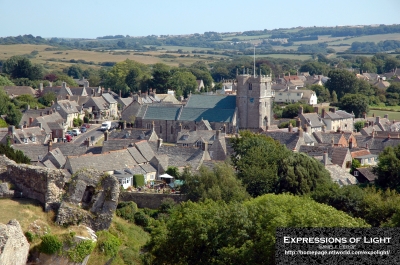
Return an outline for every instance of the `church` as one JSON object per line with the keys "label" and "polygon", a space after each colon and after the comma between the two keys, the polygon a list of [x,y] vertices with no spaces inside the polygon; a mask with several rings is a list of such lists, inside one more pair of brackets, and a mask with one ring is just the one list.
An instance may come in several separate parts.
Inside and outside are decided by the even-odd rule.
{"label": "church", "polygon": [[271,77],[269,76],[243,74],[237,76],[232,86],[234,91],[236,91],[236,95],[200,95],[194,94],[190,95],[185,104],[145,104],[135,100],[128,105],[121,113],[122,120],[128,123],[132,123],[134,128],[152,129],[156,132],[158,136],[168,142],[176,142],[179,133],[183,131],[210,130],[220,130],[224,133],[236,133],[240,130],[248,129],[254,131],[262,131],[267,130],[270,125],[273,115],[272,111],[273,97],[271,86]]}

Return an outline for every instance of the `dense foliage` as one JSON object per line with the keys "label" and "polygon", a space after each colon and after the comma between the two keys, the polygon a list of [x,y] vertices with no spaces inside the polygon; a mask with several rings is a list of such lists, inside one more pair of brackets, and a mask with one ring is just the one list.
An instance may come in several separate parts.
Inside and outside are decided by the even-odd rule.
{"label": "dense foliage", "polygon": [[10,159],[13,160],[18,163],[30,164],[30,159],[26,156],[25,156],[23,152],[19,150],[14,150],[11,146],[0,143],[0,154],[3,154]]}
{"label": "dense foliage", "polygon": [[235,202],[228,204],[221,201],[216,202],[208,200],[202,203],[187,202],[174,209],[165,225],[161,225],[153,230],[151,239],[147,246],[147,248],[152,256],[152,264],[273,264],[275,248],[275,228],[280,227],[369,227],[363,220],[352,218],[346,214],[331,207],[314,202],[310,199],[288,195],[274,195],[270,194],[242,203]]}

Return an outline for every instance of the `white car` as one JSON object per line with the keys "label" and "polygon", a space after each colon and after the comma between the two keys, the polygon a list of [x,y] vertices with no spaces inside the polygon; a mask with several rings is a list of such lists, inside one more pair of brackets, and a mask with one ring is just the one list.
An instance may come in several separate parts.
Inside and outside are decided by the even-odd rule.
{"label": "white car", "polygon": [[73,129],[72,132],[74,136],[77,136],[82,133],[80,131],[79,129]]}

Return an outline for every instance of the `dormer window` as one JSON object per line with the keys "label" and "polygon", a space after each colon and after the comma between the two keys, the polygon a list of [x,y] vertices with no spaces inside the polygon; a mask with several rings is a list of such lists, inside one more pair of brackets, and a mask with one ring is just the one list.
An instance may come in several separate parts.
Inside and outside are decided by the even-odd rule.
{"label": "dormer window", "polygon": [[196,147],[200,148],[202,146],[202,142],[200,140],[196,142]]}

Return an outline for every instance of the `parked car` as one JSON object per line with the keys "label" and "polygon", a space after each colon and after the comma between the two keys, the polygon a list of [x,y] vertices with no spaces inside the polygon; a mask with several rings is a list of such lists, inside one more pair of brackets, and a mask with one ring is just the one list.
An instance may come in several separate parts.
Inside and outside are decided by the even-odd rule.
{"label": "parked car", "polygon": [[85,123],[81,126],[86,128],[89,129],[90,128],[90,124]]}
{"label": "parked car", "polygon": [[103,122],[100,128],[101,132],[102,131],[110,130],[111,126],[111,121],[107,121]]}
{"label": "parked car", "polygon": [[74,136],[74,134],[72,130],[69,130],[65,133],[71,136]]}
{"label": "parked car", "polygon": [[70,134],[66,134],[64,140],[65,141],[70,142],[74,139],[73,138]]}
{"label": "parked car", "polygon": [[72,132],[74,136],[77,136],[82,133],[80,131],[79,129],[73,129]]}
{"label": "parked car", "polygon": [[85,133],[87,130],[87,128],[82,126],[80,129],[81,133]]}

